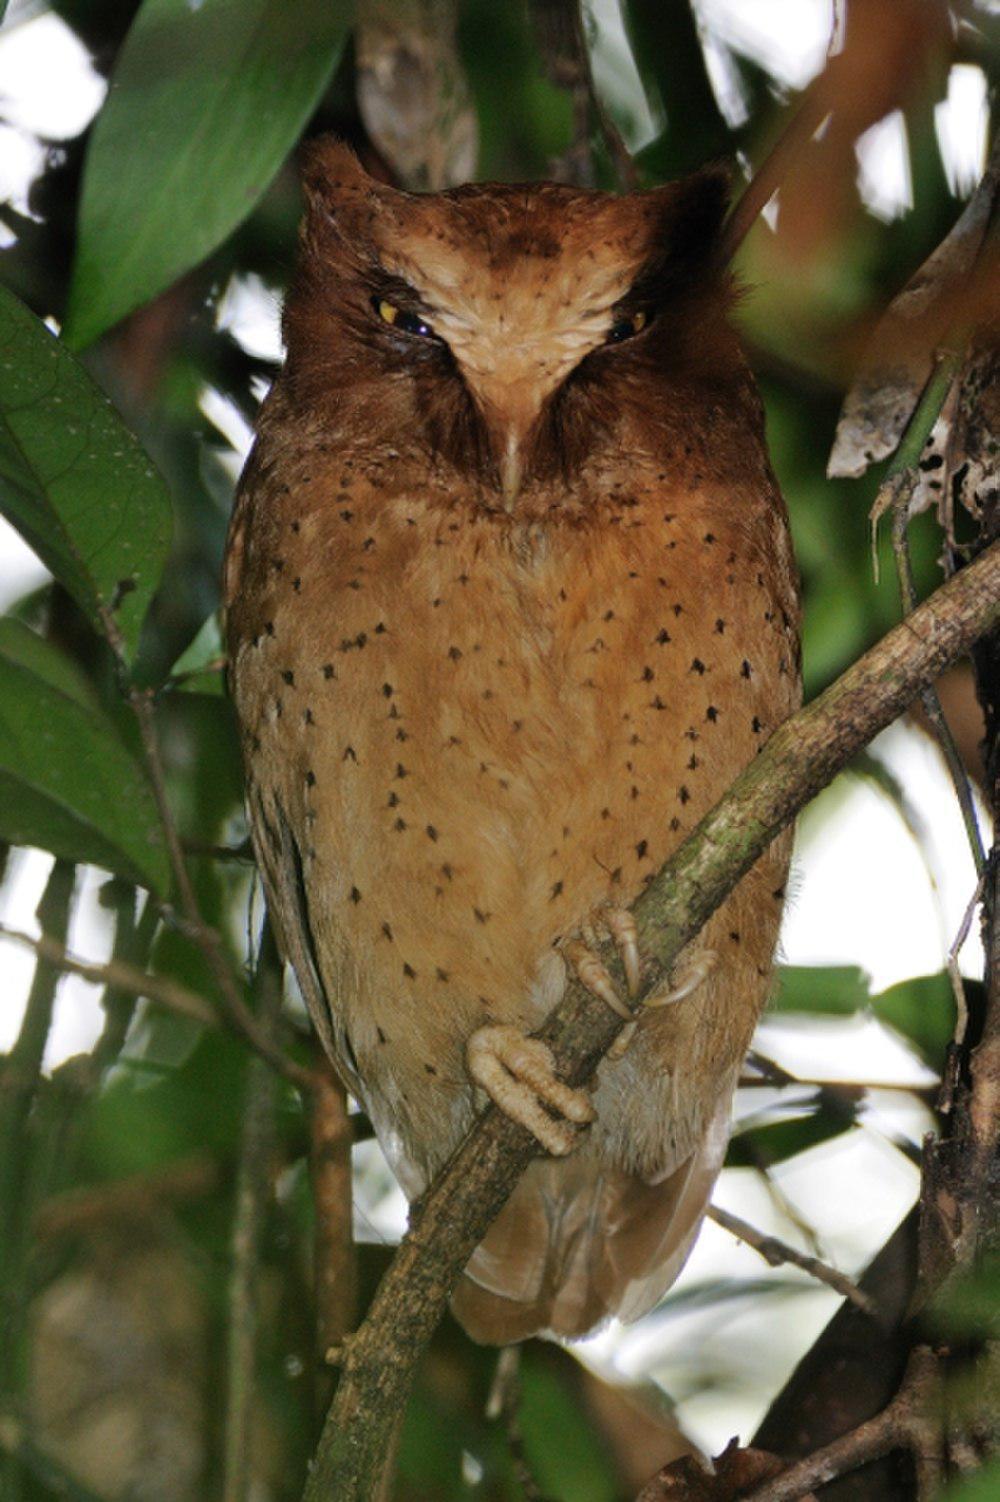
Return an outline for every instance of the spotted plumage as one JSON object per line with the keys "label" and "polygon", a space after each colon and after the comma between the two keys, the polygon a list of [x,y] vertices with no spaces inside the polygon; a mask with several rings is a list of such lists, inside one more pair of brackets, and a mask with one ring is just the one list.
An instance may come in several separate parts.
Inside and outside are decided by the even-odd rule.
{"label": "spotted plumage", "polygon": [[[232,688],[244,738],[250,817],[270,905],[323,1040],[367,1110],[406,1193],[420,1194],[485,1100],[469,1040],[502,1032],[500,1078],[538,1073],[518,1045],[560,998],[571,946],[631,901],[798,700],[796,600],[784,509],[766,458],[759,401],[727,321],[729,282],[711,252],[725,202],[717,173],[623,199],[554,186],[475,186],[436,196],[406,195],[369,180],[345,147],[323,142],[309,157],[300,261],[285,313],[288,362],[265,403],[231,527],[226,580]],[[454,1304],[477,1338],[508,1341],[540,1329],[578,1335],[614,1311],[629,1318],[656,1300],[687,1254],[724,1152],[731,1089],[767,990],[787,862],[783,841],[745,879],[697,943],[712,960],[672,1004],[645,1014],[626,1053],[602,1065],[591,1108],[564,1101],[573,1154],[535,1162],[469,1267]]]}

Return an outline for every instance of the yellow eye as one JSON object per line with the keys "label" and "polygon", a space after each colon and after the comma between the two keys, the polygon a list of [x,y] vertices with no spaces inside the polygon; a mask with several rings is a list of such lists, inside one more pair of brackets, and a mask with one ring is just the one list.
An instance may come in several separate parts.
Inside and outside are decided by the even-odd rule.
{"label": "yellow eye", "polygon": [[640,310],[630,316],[615,323],[609,331],[606,342],[617,343],[632,337],[642,331],[647,325],[650,317],[646,311]]}
{"label": "yellow eye", "polygon": [[372,303],[379,317],[386,323],[400,332],[424,338],[436,338],[433,328],[418,315],[401,309],[386,299],[373,296]]}

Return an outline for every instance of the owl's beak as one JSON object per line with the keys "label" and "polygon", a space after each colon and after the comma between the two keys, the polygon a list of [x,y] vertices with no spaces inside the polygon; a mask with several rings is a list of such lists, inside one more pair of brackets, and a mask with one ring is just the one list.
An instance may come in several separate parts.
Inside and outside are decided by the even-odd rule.
{"label": "owl's beak", "polygon": [[510,429],[507,434],[506,441],[500,460],[499,467],[504,509],[509,512],[513,511],[515,503],[520,492],[523,475],[522,435],[515,429]]}
{"label": "owl's beak", "polygon": [[503,508],[509,513],[513,511],[522,490],[530,464],[532,437],[538,418],[540,403],[536,384],[532,384],[529,373],[519,370],[512,377],[505,373],[503,379],[495,378],[489,387],[481,390],[481,408],[489,434],[489,441],[501,493]]}

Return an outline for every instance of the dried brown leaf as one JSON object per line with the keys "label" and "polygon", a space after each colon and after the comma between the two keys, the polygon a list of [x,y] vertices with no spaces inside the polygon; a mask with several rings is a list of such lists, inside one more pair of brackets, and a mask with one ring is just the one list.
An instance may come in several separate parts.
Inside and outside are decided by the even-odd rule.
{"label": "dried brown leaf", "polygon": [[979,336],[971,348],[960,378],[956,408],[948,443],[946,465],[950,481],[945,498],[949,515],[956,501],[978,522],[995,511],[1000,479],[1000,328],[994,325]]}
{"label": "dried brown leaf", "polygon": [[[766,1451],[750,1448],[740,1448],[735,1438],[713,1462],[713,1471],[709,1472],[693,1456],[686,1456],[663,1468],[638,1494],[635,1502],[737,1502],[759,1484],[779,1474],[787,1465],[786,1461]],[[817,1502],[813,1493],[802,1497],[801,1502]]]}
{"label": "dried brown leaf", "polygon": [[[931,373],[936,348],[953,328],[991,314],[997,292],[995,263],[984,268],[970,289],[966,281],[974,272],[1000,191],[1000,138],[983,179],[950,233],[907,283],[879,321],[843,405],[827,467],[829,477],[858,477],[873,463],[894,452]],[[943,430],[934,442],[944,443]]]}

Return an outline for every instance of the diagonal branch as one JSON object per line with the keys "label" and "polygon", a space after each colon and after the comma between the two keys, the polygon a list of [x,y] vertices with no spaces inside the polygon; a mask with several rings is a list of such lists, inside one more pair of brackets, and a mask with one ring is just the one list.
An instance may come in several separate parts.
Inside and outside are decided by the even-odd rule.
{"label": "diagonal branch", "polygon": [[803,1252],[774,1236],[761,1231],[746,1220],[712,1203],[706,1212],[706,1217],[752,1248],[773,1268],[783,1264],[794,1265],[846,1298],[865,1313],[874,1313],[874,1301],[843,1273],[819,1259]]}
{"label": "diagonal branch", "polygon": [[[1000,543],[996,543],[897,626],[811,705],[786,722],[668,862],[635,907],[641,945],[658,965],[650,990],[733,887],[793,817],[868,741],[895,719],[930,682],[1000,620]],[[340,1387],[326,1422],[303,1502],[357,1502],[376,1494],[389,1432],[408,1394],[415,1365],[467,1260],[538,1149],[526,1131],[491,1107],[484,1114],[433,1184],[376,1295],[364,1325],[347,1345]],[[586,1082],[624,1022],[574,982],[541,1033],[553,1048],[560,1074],[574,1086]]]}
{"label": "diagonal branch", "polygon": [[776,1477],[745,1495],[748,1502],[794,1502],[816,1486],[820,1486],[849,1471],[886,1455],[895,1449],[909,1448],[918,1454],[930,1456],[935,1447],[935,1434],[940,1395],[937,1389],[937,1372],[932,1351],[926,1347],[918,1347],[912,1352],[902,1386],[893,1401],[877,1415],[843,1436],[784,1470]]}

